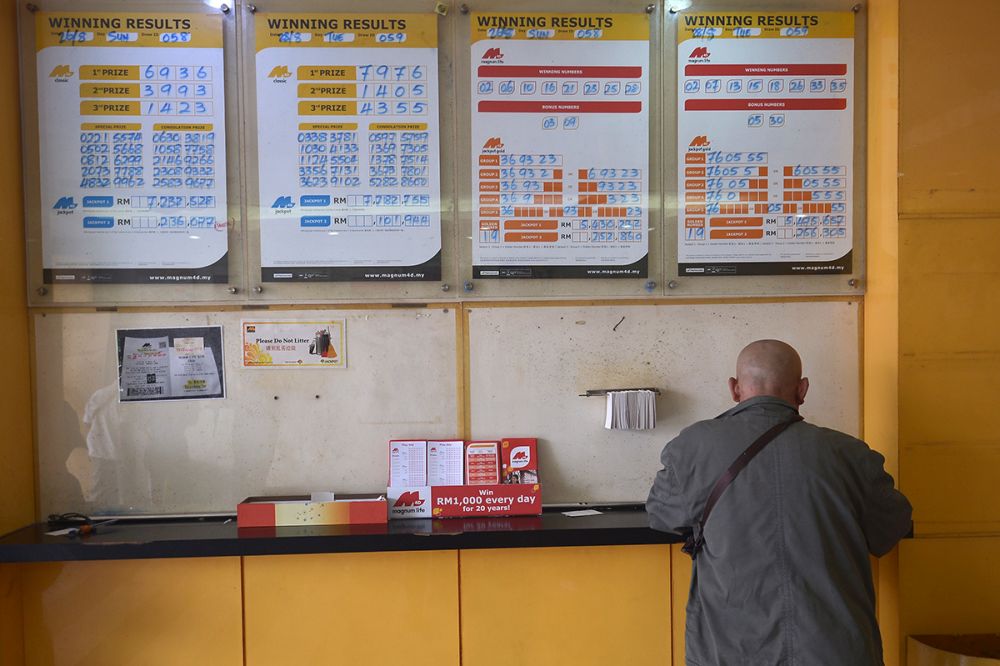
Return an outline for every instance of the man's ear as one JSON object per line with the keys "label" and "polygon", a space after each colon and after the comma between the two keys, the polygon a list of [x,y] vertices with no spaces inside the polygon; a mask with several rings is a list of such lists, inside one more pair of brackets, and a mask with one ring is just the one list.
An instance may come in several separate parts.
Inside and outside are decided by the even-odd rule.
{"label": "man's ear", "polygon": [[729,377],[728,384],[731,396],[734,402],[738,403],[741,402],[740,397],[740,390],[738,380],[733,377]]}
{"label": "man's ear", "polygon": [[809,381],[807,377],[804,377],[799,381],[796,392],[796,396],[797,404],[801,405],[804,403],[806,394],[807,394],[809,387]]}

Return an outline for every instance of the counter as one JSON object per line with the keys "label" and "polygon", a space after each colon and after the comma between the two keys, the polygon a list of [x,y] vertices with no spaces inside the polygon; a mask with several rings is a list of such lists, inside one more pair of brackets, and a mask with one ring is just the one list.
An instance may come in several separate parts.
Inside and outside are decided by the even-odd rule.
{"label": "counter", "polygon": [[99,528],[98,533],[78,538],[46,536],[45,532],[55,529],[44,523],[29,526],[0,537],[0,562],[26,562],[203,557],[401,551],[661,544],[680,543],[681,537],[650,530],[645,512],[637,507],[607,510],[599,515],[569,517],[558,511],[546,512],[539,516],[466,519],[423,519],[391,521],[387,524],[312,526],[238,529],[234,518],[172,519],[127,519]]}

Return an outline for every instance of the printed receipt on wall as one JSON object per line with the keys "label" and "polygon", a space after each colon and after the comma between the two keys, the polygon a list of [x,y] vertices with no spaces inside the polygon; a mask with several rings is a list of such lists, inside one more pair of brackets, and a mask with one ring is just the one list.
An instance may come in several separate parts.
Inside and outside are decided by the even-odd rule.
{"label": "printed receipt on wall", "polygon": [[168,382],[170,363],[168,337],[146,338],[135,338],[125,337],[120,381],[121,387],[120,400],[140,400],[153,399],[169,395],[170,387]]}
{"label": "printed receipt on wall", "polygon": [[171,395],[175,397],[203,397],[221,393],[221,384],[215,362],[213,350],[209,347],[204,347],[200,350],[180,349],[176,346],[169,348],[170,356],[170,379]]}
{"label": "printed receipt on wall", "polygon": [[[203,329],[158,329],[118,331],[120,354],[119,397],[121,401],[142,401],[224,397],[221,356],[221,327],[210,327]],[[209,337],[194,335],[196,332],[207,332]],[[174,332],[184,334],[174,336]],[[140,334],[148,332],[148,337]]]}

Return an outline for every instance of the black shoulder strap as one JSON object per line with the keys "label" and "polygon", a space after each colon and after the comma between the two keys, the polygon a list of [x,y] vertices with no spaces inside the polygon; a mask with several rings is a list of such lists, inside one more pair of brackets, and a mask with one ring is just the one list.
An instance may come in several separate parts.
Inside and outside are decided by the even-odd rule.
{"label": "black shoulder strap", "polygon": [[686,542],[682,550],[694,558],[704,542],[703,535],[703,529],[713,508],[721,496],[730,484],[749,462],[769,443],[793,423],[803,420],[797,413],[793,418],[777,424],[762,434],[748,447],[743,451],[723,474],[717,480],[709,496],[701,517],[695,528],[694,533]]}

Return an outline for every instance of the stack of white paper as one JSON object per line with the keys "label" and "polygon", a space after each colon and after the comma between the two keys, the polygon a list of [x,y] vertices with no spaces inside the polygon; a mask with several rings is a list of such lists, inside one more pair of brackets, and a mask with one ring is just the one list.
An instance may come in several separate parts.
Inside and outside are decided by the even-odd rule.
{"label": "stack of white paper", "polygon": [[607,393],[605,428],[614,429],[642,430],[655,428],[656,422],[656,411],[655,392],[648,390],[628,390],[626,391],[611,391]]}
{"label": "stack of white paper", "polygon": [[428,445],[427,457],[428,465],[428,485],[434,486],[445,485],[463,485],[464,473],[464,440],[429,440]]}

